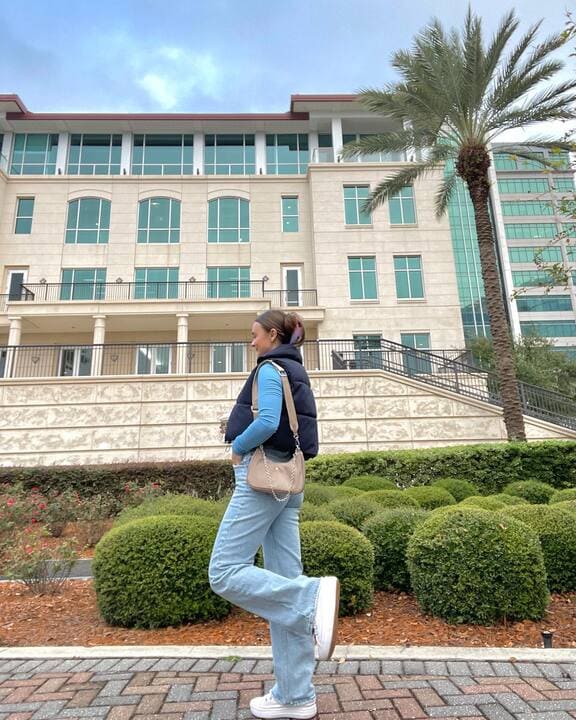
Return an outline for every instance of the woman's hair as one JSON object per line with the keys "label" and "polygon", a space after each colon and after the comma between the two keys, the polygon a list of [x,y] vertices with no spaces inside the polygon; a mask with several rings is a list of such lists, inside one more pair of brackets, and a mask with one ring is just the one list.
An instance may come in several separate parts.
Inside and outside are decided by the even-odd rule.
{"label": "woman's hair", "polygon": [[305,331],[302,319],[299,315],[293,312],[284,312],[280,310],[268,310],[258,316],[255,321],[259,323],[268,333],[275,328],[282,344],[290,344],[300,347],[305,340]]}

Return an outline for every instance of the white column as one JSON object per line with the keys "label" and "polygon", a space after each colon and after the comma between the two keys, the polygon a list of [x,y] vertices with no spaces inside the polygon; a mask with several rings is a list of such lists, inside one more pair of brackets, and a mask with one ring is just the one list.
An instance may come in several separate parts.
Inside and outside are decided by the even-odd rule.
{"label": "white column", "polygon": [[176,373],[181,375],[186,373],[186,360],[188,337],[188,313],[177,313],[177,344]]}
{"label": "white column", "polygon": [[[411,146],[405,152],[405,161],[410,162],[415,162],[417,159],[415,148]],[[408,131],[412,129],[412,123],[408,120],[403,120],[403,130]]]}
{"label": "white column", "polygon": [[131,166],[132,144],[132,133],[122,133],[121,160],[121,171],[120,169],[121,174],[131,174]]}
{"label": "white column", "polygon": [[331,119],[331,127],[332,141],[334,156],[334,161],[339,163],[342,150],[343,144],[342,119],[339,117]]}
{"label": "white column", "polygon": [[318,137],[318,132],[309,132],[308,136],[309,150],[309,163],[315,163],[319,162],[318,151],[319,144]]}
{"label": "white column", "polygon": [[103,351],[103,346],[105,341],[106,323],[106,315],[94,315],[93,346],[93,350],[91,366],[91,376],[100,376],[102,373]]}
{"label": "white column", "polygon": [[0,169],[9,175],[9,162],[11,155],[14,135],[11,131],[3,134],[3,142],[1,150],[0,163]]}
{"label": "white column", "polygon": [[66,174],[66,163],[67,161],[70,137],[69,133],[65,132],[59,134],[56,161],[56,174]]}
{"label": "white column", "polygon": [[193,153],[194,175],[204,175],[204,133],[195,132],[193,136]]}
{"label": "white column", "polygon": [[266,174],[266,140],[264,132],[257,132],[255,135],[255,158],[256,174]]}
{"label": "white column", "polygon": [[8,318],[10,322],[8,341],[8,347],[6,360],[4,377],[13,377],[16,366],[17,354],[17,347],[21,344],[22,318],[19,316],[12,316]]}

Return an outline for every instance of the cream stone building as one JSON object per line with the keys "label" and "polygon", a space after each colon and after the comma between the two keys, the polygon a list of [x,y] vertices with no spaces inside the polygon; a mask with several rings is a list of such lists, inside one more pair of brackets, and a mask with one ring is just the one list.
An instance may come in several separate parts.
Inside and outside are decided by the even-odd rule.
{"label": "cream stone building", "polygon": [[[394,130],[394,124],[365,112],[351,95],[292,96],[288,113],[220,115],[194,114],[50,114],[29,112],[17,95],[0,95],[0,403],[0,463],[95,462],[216,456],[223,451],[215,429],[217,416],[227,409],[241,381],[256,359],[248,346],[250,325],[257,314],[273,306],[296,310],[306,320],[307,336],[304,357],[325,407],[323,450],[503,438],[499,408],[480,409],[473,402],[489,399],[487,379],[475,376],[466,397],[433,399],[460,386],[437,381],[465,347],[449,220],[434,217],[434,195],[442,170],[407,188],[370,216],[362,210],[363,201],[380,180],[416,158],[412,156],[370,156],[343,163],[341,146],[357,136]],[[389,372],[396,373],[397,396],[411,395],[424,381],[437,389],[420,392],[431,399],[417,410],[412,402],[368,403],[367,376],[390,384]],[[418,413],[443,421],[444,430],[417,428]],[[445,415],[472,418],[466,429],[446,426]],[[400,419],[396,431],[366,421],[391,416]],[[354,377],[362,378],[342,395],[332,381]],[[555,436],[557,429],[539,425],[533,436]],[[491,429],[473,419],[490,409]],[[429,360],[421,354],[427,350],[440,351]]]}

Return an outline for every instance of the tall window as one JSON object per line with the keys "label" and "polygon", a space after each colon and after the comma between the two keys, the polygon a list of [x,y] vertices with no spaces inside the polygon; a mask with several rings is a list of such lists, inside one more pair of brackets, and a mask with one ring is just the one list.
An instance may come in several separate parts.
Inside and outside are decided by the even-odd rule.
{"label": "tall window", "polygon": [[378,298],[376,275],[376,260],[374,256],[349,257],[348,261],[350,296],[352,300],[374,300]]}
{"label": "tall window", "polygon": [[152,345],[142,345],[138,347],[137,352],[136,370],[137,374],[168,374],[170,371],[171,349],[169,345]]}
{"label": "tall window", "polygon": [[58,134],[15,134],[10,169],[11,174],[20,175],[34,174],[39,175],[55,175],[58,144]]}
{"label": "tall window", "polygon": [[531,247],[510,247],[508,251],[511,263],[534,263],[536,254],[545,262],[562,262],[562,253],[560,247],[549,247],[545,248]]}
{"label": "tall window", "polygon": [[299,232],[299,199],[295,196],[284,196],[282,199],[282,231],[286,233],[289,232]]}
{"label": "tall window", "polygon": [[369,225],[372,221],[370,213],[363,210],[363,205],[369,195],[369,186],[365,185],[354,185],[352,186],[344,186],[344,199],[345,221],[345,225]]}
{"label": "tall window", "polygon": [[[406,351],[403,358],[403,363],[405,371],[409,374],[426,374],[432,372],[432,364],[426,357],[418,353],[412,353]],[[430,349],[430,333],[401,333],[401,344],[407,346],[416,350],[425,351]]]}
{"label": "tall window", "polygon": [[184,135],[136,134],[133,139],[132,162],[132,174],[139,175],[148,175],[152,174],[165,175],[192,175],[194,171],[193,164],[193,135]]}
{"label": "tall window", "polygon": [[416,224],[413,187],[411,186],[406,186],[389,198],[389,205],[390,223],[394,225],[399,224]]}
{"label": "tall window", "polygon": [[99,198],[81,198],[68,203],[68,216],[65,243],[70,244],[108,244],[110,219],[110,201]]}
{"label": "tall window", "polygon": [[91,373],[92,347],[80,347],[70,347],[60,348],[59,373],[60,376],[89,376]]}
{"label": "tall window", "polygon": [[255,136],[251,134],[206,134],[205,138],[204,161],[204,170],[206,175],[240,175],[255,174]]}
{"label": "tall window", "polygon": [[245,345],[242,343],[219,343],[212,346],[212,360],[211,367],[213,373],[228,372],[244,372],[245,368]]}
{"label": "tall window", "polygon": [[208,291],[208,298],[245,298],[250,297],[250,267],[207,267]]}
{"label": "tall window", "polygon": [[317,162],[326,163],[330,163],[334,162],[334,155],[332,135],[328,133],[320,133],[318,136],[318,147]]}
{"label": "tall window", "polygon": [[135,291],[134,295],[135,299],[173,299],[178,297],[178,280],[179,268],[175,267],[147,267],[147,268],[135,268]]}
{"label": "tall window", "polygon": [[553,205],[550,201],[536,200],[531,200],[527,201],[505,201],[501,203],[502,211],[504,216],[526,216],[549,215],[554,215],[554,210]]}
{"label": "tall window", "polygon": [[535,271],[528,270],[523,271],[512,271],[512,279],[514,287],[541,287],[548,286],[551,282],[551,276],[548,272],[533,270]]}
{"label": "tall window", "polygon": [[15,226],[15,234],[31,234],[34,205],[34,198],[18,198],[17,203],[17,208]]}
{"label": "tall window", "polygon": [[525,295],[516,298],[516,304],[519,312],[568,312],[572,311],[572,304],[570,295]]}
{"label": "tall window", "polygon": [[505,226],[505,234],[507,239],[534,239],[551,238],[555,237],[558,231],[555,223],[507,223]]}
{"label": "tall window", "polygon": [[494,153],[495,170],[509,171],[514,170],[541,170],[546,169],[544,165],[538,161],[540,158],[544,159],[544,152],[538,151],[530,151],[531,159],[523,158],[514,154],[500,153]]}
{"label": "tall window", "polygon": [[246,199],[231,197],[221,197],[208,202],[208,243],[237,243],[248,242],[250,238],[249,223],[249,203]]}
{"label": "tall window", "polygon": [[308,134],[266,134],[266,152],[267,174],[306,174],[309,160]]}
{"label": "tall window", "polygon": [[180,201],[171,198],[155,197],[139,202],[138,234],[137,243],[178,243],[180,239]]}
{"label": "tall window", "polygon": [[120,174],[122,136],[118,134],[111,135],[105,134],[71,134],[70,147],[67,169],[67,173],[73,175],[116,175]]}
{"label": "tall window", "polygon": [[383,354],[381,344],[381,335],[373,334],[363,334],[359,335],[353,335],[355,363],[355,369],[381,369],[383,366]]}
{"label": "tall window", "polygon": [[67,269],[62,269],[60,297],[61,300],[105,300],[106,268],[69,268]]}
{"label": "tall window", "polygon": [[421,256],[415,255],[411,256],[394,256],[394,264],[396,288],[397,299],[424,299],[423,279],[422,275]]}
{"label": "tall window", "polygon": [[549,189],[548,180],[545,178],[534,179],[536,178],[518,179],[512,179],[507,178],[503,179],[499,179],[498,184],[499,192],[503,194],[540,193],[545,192]]}

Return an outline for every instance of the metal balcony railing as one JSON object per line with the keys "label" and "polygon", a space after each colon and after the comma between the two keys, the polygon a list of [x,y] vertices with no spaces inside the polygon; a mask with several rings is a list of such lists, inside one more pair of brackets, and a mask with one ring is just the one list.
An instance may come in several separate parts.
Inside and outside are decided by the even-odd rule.
{"label": "metal balcony railing", "polygon": [[[255,365],[256,357],[248,342],[199,343],[133,343],[100,345],[8,346],[0,347],[0,378],[36,378],[78,376],[154,375],[247,372]],[[501,407],[502,403],[498,376],[467,363],[467,351],[447,350],[418,350],[386,340],[372,347],[363,347],[355,340],[316,340],[305,342],[301,351],[306,369],[324,371],[381,370],[418,381]],[[520,382],[519,386],[523,413],[576,431],[576,402],[560,394]]]}

